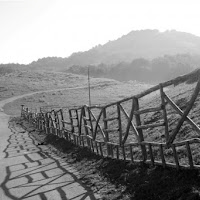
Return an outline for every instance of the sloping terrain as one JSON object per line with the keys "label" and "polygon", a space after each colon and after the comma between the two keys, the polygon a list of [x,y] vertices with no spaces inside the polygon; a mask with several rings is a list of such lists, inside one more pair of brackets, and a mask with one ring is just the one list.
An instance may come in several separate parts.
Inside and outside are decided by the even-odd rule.
{"label": "sloping terrain", "polygon": [[122,61],[126,62],[130,62],[136,58],[143,58],[150,59],[166,55],[185,54],[189,53],[192,54],[199,54],[200,44],[200,37],[187,33],[176,31],[174,30],[170,31],[160,32],[157,30],[143,30],[139,31],[133,31],[125,35],[118,39],[107,43],[103,45],[99,45],[87,51],[74,53],[68,58],[46,58],[40,59],[36,62],[31,63],[31,67],[38,69],[41,67],[48,69],[49,67],[52,69],[56,67],[58,69],[66,69],[73,65],[80,65],[84,66],[86,65],[103,63],[108,64],[114,64],[118,63]]}
{"label": "sloping terrain", "polygon": [[200,175],[198,170],[178,170],[171,168],[164,168],[157,166],[154,167],[149,165],[133,163],[129,161],[117,160],[109,158],[103,158],[97,155],[93,154],[86,148],[80,148],[65,140],[61,139],[54,135],[46,135],[42,132],[35,131],[27,122],[21,121],[20,123],[29,130],[39,143],[41,145],[50,145],[54,153],[65,159],[79,171],[80,175],[80,179],[84,182],[86,186],[91,187],[93,191],[98,192],[104,200],[140,200],[144,199],[151,200],[155,199],[160,200],[175,200],[179,199],[188,200],[196,200],[200,199]]}
{"label": "sloping terrain", "polygon": [[[25,70],[19,71],[21,70],[17,70],[9,73],[4,74],[0,74],[0,100],[14,96],[38,91],[43,91],[55,89],[59,89],[74,87],[83,87],[88,85],[88,81],[86,76],[80,75],[74,75],[70,73],[53,72],[47,71],[35,71]],[[91,81],[90,79],[92,85],[107,84],[117,83],[116,81],[108,79],[95,79],[91,78]]]}
{"label": "sloping terrain", "polygon": [[[65,157],[81,172],[82,178],[85,182],[89,186],[100,192],[104,199],[163,199],[167,200],[178,199],[200,199],[199,170],[182,170],[178,171],[174,169],[158,167],[154,167],[150,165],[138,164],[133,164],[128,161],[119,161],[108,158],[102,158],[91,153],[86,149],[79,148],[70,143],[51,135],[47,137],[40,132],[31,133],[40,140],[42,145],[43,141],[48,144],[51,144],[64,153],[61,154],[56,150],[58,154]],[[98,100],[101,105],[104,99],[99,99],[97,94],[103,95],[108,98],[104,103],[119,99],[129,95],[140,93],[142,85],[136,84],[129,87],[125,87],[121,84],[112,83],[107,85],[95,87],[93,99]],[[176,103],[183,111],[185,109],[196,84],[198,74],[183,84],[178,82],[173,86],[166,88],[165,91]],[[65,98],[62,99],[60,92],[51,93],[44,97],[44,102],[49,101],[55,105],[72,106],[76,103],[87,101],[87,90],[78,90],[75,92],[63,91]],[[164,142],[163,128],[148,128],[144,133],[145,140],[148,141]],[[199,137],[193,129],[186,122],[175,139],[179,141],[190,138]],[[157,93],[147,98],[143,98],[140,103],[142,108],[158,106],[160,102],[160,95]],[[174,129],[180,116],[175,113],[171,107],[167,104],[167,109],[170,131]],[[146,124],[159,121],[163,113],[157,112],[149,114],[145,114],[142,118],[142,123]],[[29,106],[40,106],[43,104],[38,104],[37,99],[39,100],[43,96],[37,95],[33,97],[25,99],[13,104],[19,109],[21,101]],[[199,95],[189,115],[192,120],[199,124],[199,105],[200,97]],[[199,164],[199,146],[198,145],[191,147],[194,157],[195,164]],[[185,150],[179,147],[178,152],[181,157],[181,163],[186,162]],[[7,112],[12,112],[12,103],[3,108]],[[130,104],[123,105],[128,112],[130,112]],[[111,109],[109,113],[110,118],[114,115],[114,110]],[[109,136],[115,141],[115,134]],[[169,151],[169,157],[173,153]],[[137,152],[135,152],[135,158],[137,158]],[[112,91],[116,95],[112,96]],[[136,89],[133,91],[134,85]],[[114,122],[111,126],[115,126]],[[68,98],[72,99],[68,101]],[[156,157],[156,149],[155,154]]]}
{"label": "sloping terrain", "polygon": [[[12,115],[19,115],[20,109],[19,109],[22,104],[26,105],[33,108],[40,108],[41,106],[56,105],[62,106],[62,107],[88,104],[88,77],[83,75],[76,75],[69,73],[59,72],[37,71],[24,70],[22,71],[17,70],[14,72],[5,74],[0,76],[0,100],[2,100],[14,96],[35,92],[40,92],[40,94],[35,94],[31,96],[20,99],[11,104],[7,104],[5,108],[5,112]],[[92,104],[103,104],[107,103],[130,96],[150,87],[152,85],[136,82],[137,81],[121,82],[110,79],[102,78],[90,78],[91,92],[91,98]],[[69,88],[77,88],[74,90]],[[47,91],[51,90],[51,92]]]}
{"label": "sloping terrain", "polygon": [[73,53],[71,56],[63,58],[59,57],[50,57],[40,58],[36,61],[25,65],[21,64],[0,64],[0,74],[13,73],[18,70],[22,71],[27,70],[35,71],[42,70],[49,72],[55,71],[64,72],[68,72],[78,74],[87,75],[88,71],[88,65],[90,68],[90,75],[94,77],[100,77],[109,78],[121,81],[135,80],[148,83],[153,83],[153,84],[165,81],[176,77],[183,74],[188,73],[196,68],[200,66],[200,37],[187,33],[173,30],[169,31],[161,32],[157,30],[143,30],[139,31],[133,31],[113,41],[110,41],[103,45],[98,45],[87,51]]}

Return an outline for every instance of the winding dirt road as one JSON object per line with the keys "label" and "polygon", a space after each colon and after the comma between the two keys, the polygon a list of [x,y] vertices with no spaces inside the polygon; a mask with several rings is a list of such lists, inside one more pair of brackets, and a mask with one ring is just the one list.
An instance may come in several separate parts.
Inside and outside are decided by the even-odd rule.
{"label": "winding dirt road", "polygon": [[27,131],[23,130],[19,125],[14,122],[9,122],[10,116],[5,114],[3,111],[3,106],[8,103],[20,98],[38,93],[65,90],[80,89],[86,87],[75,87],[77,88],[72,88],[52,90],[36,92],[15,97],[0,101],[0,200],[6,200],[10,199],[17,200],[92,200],[101,199],[99,195],[94,193],[91,189],[87,187],[81,182],[78,171],[67,163],[68,162],[53,153],[46,145],[38,146],[34,140]]}

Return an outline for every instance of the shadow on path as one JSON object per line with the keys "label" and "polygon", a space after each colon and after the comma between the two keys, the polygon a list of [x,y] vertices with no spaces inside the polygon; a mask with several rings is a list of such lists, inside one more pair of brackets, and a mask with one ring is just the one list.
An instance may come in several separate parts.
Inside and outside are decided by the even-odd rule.
{"label": "shadow on path", "polygon": [[89,200],[89,199],[93,200],[100,199],[91,190],[91,189],[83,185],[83,184],[79,178],[79,174],[77,170],[70,166],[66,161],[50,151],[50,150],[46,145],[38,147],[35,142],[31,137],[28,132],[22,131],[10,126],[10,128],[13,134],[9,136],[8,143],[9,143],[4,151],[5,155],[6,165],[6,176],[1,186],[7,196],[12,199],[17,200],[29,199],[38,200],[61,200]]}

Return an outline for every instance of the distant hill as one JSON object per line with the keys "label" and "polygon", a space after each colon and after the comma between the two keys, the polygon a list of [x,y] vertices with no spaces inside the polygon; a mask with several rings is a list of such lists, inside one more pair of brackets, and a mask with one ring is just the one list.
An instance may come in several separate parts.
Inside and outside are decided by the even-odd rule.
{"label": "distant hill", "polygon": [[[161,32],[157,30],[142,30],[138,31],[132,31],[129,33],[116,40],[110,41],[103,45],[98,45],[87,51],[83,52],[77,52],[66,58],[56,57],[41,58],[25,66],[32,70],[64,71],[75,73],[86,74],[88,65],[92,67],[91,71],[93,70],[92,74],[97,77],[102,77],[113,78],[119,80],[123,80],[156,81],[162,81],[189,72],[190,70],[200,66],[200,37],[196,36],[192,34],[173,30],[169,31]],[[6,71],[3,67],[2,70]],[[15,64],[13,68],[16,68]]]}
{"label": "distant hill", "polygon": [[33,68],[48,68],[54,70],[61,70],[66,69],[74,65],[79,65],[83,66],[88,65],[97,65],[101,63],[108,64],[116,64],[120,62],[130,62],[135,59],[138,58],[152,59],[158,57],[166,55],[185,54],[200,54],[200,37],[194,35],[189,33],[181,32],[173,30],[170,31],[160,32],[157,30],[142,30],[138,31],[132,31],[129,33],[116,40],[110,41],[103,45],[98,45],[94,47],[87,51],[74,53],[70,56],[66,58],[53,57],[43,58],[33,62],[29,65]]}
{"label": "distant hill", "polygon": [[129,62],[136,58],[140,58],[151,59],[165,55],[184,54],[188,53],[193,54],[200,54],[200,37],[187,33],[175,31],[175,30],[163,32],[159,32],[158,30],[142,30],[140,31],[133,31],[128,34],[123,36],[117,40],[111,41],[103,45],[99,45],[85,52],[75,53],[70,56],[66,61],[67,66],[74,65],[74,64],[79,65],[99,64],[100,63],[111,64],[115,64],[122,61]]}

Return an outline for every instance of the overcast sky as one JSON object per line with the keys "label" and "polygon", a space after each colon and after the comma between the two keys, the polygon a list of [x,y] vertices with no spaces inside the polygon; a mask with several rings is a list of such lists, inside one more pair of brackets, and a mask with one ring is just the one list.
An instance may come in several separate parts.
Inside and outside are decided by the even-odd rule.
{"label": "overcast sky", "polygon": [[111,40],[117,39],[133,30],[148,29],[158,29],[161,31],[175,29],[179,31],[189,32],[194,34],[200,36],[200,0],[108,0],[0,0],[0,63],[7,63],[11,62],[18,63],[29,63],[39,58],[51,56],[66,57],[70,55],[74,52],[87,50],[99,44],[103,44]]}

